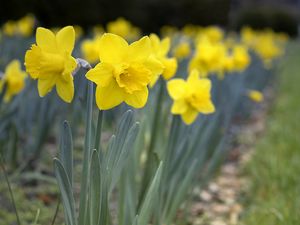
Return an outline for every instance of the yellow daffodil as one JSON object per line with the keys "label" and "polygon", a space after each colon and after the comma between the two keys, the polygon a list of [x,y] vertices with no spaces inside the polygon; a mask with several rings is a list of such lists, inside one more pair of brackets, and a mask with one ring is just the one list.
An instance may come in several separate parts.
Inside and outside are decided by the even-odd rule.
{"label": "yellow daffodil", "polygon": [[196,50],[195,55],[194,55],[189,64],[189,71],[192,71],[193,69],[197,69],[200,73],[207,76],[208,74],[213,73],[223,73],[224,68],[223,67],[224,63],[223,61],[226,56],[226,48],[224,44],[220,42],[216,43],[212,43],[209,39],[205,38],[203,38],[197,43]]}
{"label": "yellow daffodil", "polygon": [[173,51],[173,55],[178,59],[180,60],[186,58],[191,54],[191,50],[190,46],[188,42],[182,42],[180,43],[175,47]]}
{"label": "yellow daffodil", "polygon": [[83,41],[81,45],[81,50],[83,54],[83,57],[90,63],[95,63],[99,61],[99,53],[100,49],[99,44],[101,39],[101,35],[97,35],[99,36],[95,36],[93,39],[85,40]]}
{"label": "yellow daffodil", "polygon": [[214,112],[215,108],[211,100],[211,93],[210,95],[211,87],[211,80],[204,78],[199,78],[199,74],[197,70],[193,70],[186,81],[182,79],[173,79],[167,83],[167,87],[169,94],[174,101],[171,109],[171,113],[177,115],[181,115],[182,119],[183,119],[184,123],[189,124],[193,123],[197,117],[198,113],[209,114]]}
{"label": "yellow daffodil", "polygon": [[17,26],[18,31],[17,32],[21,35],[27,37],[31,36],[33,32],[35,24],[35,19],[33,15],[30,14],[22,18],[18,21],[17,22]]}
{"label": "yellow daffodil", "polygon": [[[158,36],[154,34],[151,34],[150,37],[152,48],[153,55],[163,64],[164,68],[162,73],[163,79],[167,80],[171,78],[175,75],[177,68],[177,62],[176,58],[170,58],[169,59],[168,54],[170,47],[170,38],[167,37],[162,40],[160,40]],[[151,82],[151,86],[153,86],[156,82],[159,77],[160,76],[156,76],[152,78]]]}
{"label": "yellow daffodil", "polygon": [[8,21],[3,25],[2,29],[4,34],[8,36],[13,36],[15,34],[16,28],[16,23],[14,21],[10,20]]}
{"label": "yellow daffodil", "polygon": [[112,33],[120,36],[126,39],[130,40],[137,39],[140,35],[141,32],[140,32],[139,28],[136,27],[131,24],[130,22],[123,18],[118,18],[117,20],[109,22],[107,25],[107,29],[108,33]]}
{"label": "yellow daffodil", "polygon": [[124,102],[135,108],[141,108],[146,104],[148,97],[148,85],[152,79],[153,76],[156,76],[163,71],[163,65],[156,58],[152,56],[152,49],[149,37],[144,37],[137,41],[129,45],[122,37],[114,34],[106,33],[101,38],[99,44],[100,51],[99,56],[100,63],[98,64],[86,74],[86,78],[97,84],[96,93],[96,102],[99,109],[106,110],[114,107]]}
{"label": "yellow daffodil", "polygon": [[234,68],[235,70],[240,72],[244,70],[249,66],[251,58],[248,52],[247,46],[246,48],[244,45],[235,45],[233,48],[233,54],[232,52],[233,58]]}
{"label": "yellow daffodil", "polygon": [[95,37],[96,36],[102,35],[106,32],[105,31],[102,25],[97,25],[95,26],[94,26],[92,30]]}
{"label": "yellow daffodil", "polygon": [[6,86],[6,91],[4,97],[4,101],[7,102],[11,100],[11,98],[17,94],[22,91],[25,85],[25,80],[27,76],[25,72],[21,70],[21,66],[19,61],[17,60],[13,60],[12,62],[8,64],[6,68],[3,76],[0,81],[0,91],[2,91],[5,84]]}
{"label": "yellow daffodil", "polygon": [[73,26],[75,31],[75,36],[76,40],[81,38],[83,36],[84,32],[83,28],[82,27],[78,25],[75,25]]}
{"label": "yellow daffodil", "polygon": [[31,45],[31,49],[26,52],[25,61],[26,70],[33,79],[38,79],[38,91],[40,96],[43,97],[55,87],[58,94],[65,102],[71,102],[74,95],[74,86],[72,72],[76,69],[77,65],[76,60],[71,55],[74,47],[75,39],[75,32],[73,26],[68,26],[61,29],[56,35],[49,30],[41,27],[38,28],[36,34],[36,44]]}
{"label": "yellow daffodil", "polygon": [[249,98],[253,101],[258,103],[263,101],[264,97],[262,93],[258,91],[254,90],[249,90],[247,94]]}
{"label": "yellow daffodil", "polygon": [[162,26],[160,30],[160,33],[162,37],[171,37],[175,35],[178,31],[178,28],[174,27],[175,26],[166,25],[164,26]]}

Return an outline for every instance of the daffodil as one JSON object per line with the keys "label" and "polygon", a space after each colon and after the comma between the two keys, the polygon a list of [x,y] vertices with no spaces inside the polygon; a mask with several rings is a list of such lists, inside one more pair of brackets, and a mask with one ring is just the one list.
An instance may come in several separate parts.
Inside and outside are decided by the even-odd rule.
{"label": "daffodil", "polygon": [[188,42],[185,41],[180,43],[174,48],[173,53],[173,54],[178,60],[183,59],[187,57],[191,54],[191,50],[190,46]]}
{"label": "daffodil", "polygon": [[112,33],[120,36],[126,39],[130,40],[138,38],[140,35],[140,29],[134,26],[128,21],[125,19],[121,17],[114,21],[109,22],[107,25],[107,31],[110,33]]}
{"label": "daffodil", "polygon": [[5,35],[9,36],[13,36],[15,33],[16,28],[16,24],[15,21],[10,20],[8,21],[3,25],[2,30]]}
{"label": "daffodil", "polygon": [[211,80],[204,78],[199,78],[199,74],[197,70],[193,70],[186,81],[182,79],[174,79],[168,82],[167,85],[168,92],[171,97],[174,101],[171,109],[171,113],[177,115],[181,115],[183,122],[189,125],[194,122],[197,117],[199,113],[207,114],[214,113],[215,109],[213,102],[212,104],[210,90],[211,92]]}
{"label": "daffodil", "polygon": [[83,57],[90,63],[95,63],[99,61],[99,53],[100,49],[99,44],[101,37],[101,35],[97,35],[99,36],[96,36],[92,39],[84,40],[81,45],[81,50],[83,54]]}
{"label": "daffodil", "polygon": [[21,66],[19,61],[18,60],[14,60],[8,64],[6,68],[3,76],[0,81],[0,90],[1,92],[6,84],[6,89],[4,97],[4,101],[7,102],[11,100],[11,98],[21,92],[25,86],[25,80],[27,76],[25,72],[21,70]]}
{"label": "daffodil", "polygon": [[99,109],[106,110],[114,107],[124,102],[135,108],[141,108],[146,104],[148,97],[148,85],[152,79],[153,76],[156,76],[163,71],[163,65],[156,58],[152,56],[152,49],[149,37],[144,37],[137,41],[129,45],[122,37],[114,34],[106,33],[101,38],[99,44],[99,58],[100,62],[92,69],[87,72],[86,77],[97,85],[96,92],[96,102]]}
{"label": "daffodil", "polygon": [[[177,68],[177,61],[175,57],[170,58],[168,57],[168,53],[170,49],[170,38],[167,37],[162,40],[160,40],[158,36],[154,34],[151,34],[150,37],[152,48],[152,54],[163,64],[164,68],[162,73],[163,79],[167,80],[171,78],[175,75]],[[156,82],[159,77],[158,75],[152,78],[151,82],[151,86],[153,86]]]}
{"label": "daffodil", "polygon": [[223,73],[224,68],[223,67],[224,63],[223,61],[226,56],[226,48],[224,44],[220,42],[214,43],[212,42],[208,39],[204,37],[203,38],[199,40],[196,47],[196,51],[194,55],[189,64],[189,71],[192,71],[193,69],[197,69],[200,73],[207,76],[211,73]]}
{"label": "daffodil", "polygon": [[18,21],[17,22],[17,29],[18,34],[23,35],[21,36],[29,37],[33,32],[35,24],[35,19],[33,15],[30,14],[22,18]]}
{"label": "daffodil", "polygon": [[249,90],[247,94],[249,98],[253,101],[258,103],[263,101],[264,97],[262,93],[258,91],[254,90]]}
{"label": "daffodil", "polygon": [[75,32],[73,26],[68,26],[61,29],[56,35],[49,30],[41,27],[38,28],[36,34],[36,44],[31,45],[31,49],[26,52],[25,61],[26,70],[32,78],[38,80],[38,91],[40,96],[43,97],[55,87],[58,94],[65,102],[71,102],[74,95],[74,85],[72,72],[76,69],[77,65],[76,60],[71,55],[74,47],[75,39]]}

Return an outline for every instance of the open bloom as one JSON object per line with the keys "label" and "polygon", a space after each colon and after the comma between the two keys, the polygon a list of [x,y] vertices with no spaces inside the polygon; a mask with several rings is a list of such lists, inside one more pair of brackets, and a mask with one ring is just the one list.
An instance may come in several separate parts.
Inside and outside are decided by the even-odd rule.
{"label": "open bloom", "polygon": [[128,21],[125,19],[121,17],[113,21],[112,21],[107,24],[107,31],[110,33],[112,33],[120,36],[127,39],[127,40],[131,40],[135,39],[136,40],[139,36],[140,38],[140,33],[141,33],[139,28],[134,26]]}
{"label": "open bloom", "polygon": [[[168,53],[170,49],[170,39],[171,38],[167,37],[162,40],[160,40],[158,36],[154,34],[150,34],[150,38],[152,46],[152,52],[155,57],[162,63],[164,67],[163,70],[162,75],[165,80],[167,80],[171,78],[175,75],[177,68],[177,62],[176,58],[170,58],[168,57]],[[160,76],[154,76],[151,81],[151,86],[153,86],[156,82],[159,77]]]}
{"label": "open bloom", "polygon": [[180,115],[185,123],[189,125],[194,122],[197,117],[198,113],[209,114],[214,112],[215,108],[211,100],[211,93],[210,95],[211,87],[211,80],[204,78],[199,78],[199,74],[197,70],[193,70],[186,81],[182,79],[173,79],[167,83],[167,87],[169,94],[174,101],[171,109],[171,113]]}
{"label": "open bloom", "polygon": [[96,102],[98,107],[102,110],[106,110],[114,107],[124,102],[136,108],[141,108],[146,104],[148,97],[148,86],[153,76],[156,76],[162,72],[163,66],[156,58],[152,56],[152,51],[150,39],[148,37],[144,37],[139,40],[129,45],[123,38],[117,35],[106,33],[101,38],[99,44],[99,56],[100,62],[85,75],[90,80],[97,84],[96,95]]}
{"label": "open bloom", "polygon": [[26,70],[33,79],[38,79],[38,91],[40,96],[43,97],[55,87],[58,94],[65,102],[71,102],[74,95],[74,86],[72,72],[76,69],[77,65],[76,60],[71,55],[74,47],[75,39],[75,32],[72,26],[63,27],[55,36],[54,33],[47,29],[39,27],[36,34],[36,40],[37,44],[33,44],[30,50],[27,51],[25,57],[25,62]]}
{"label": "open bloom", "polygon": [[262,93],[258,91],[254,90],[249,90],[247,94],[249,98],[253,101],[258,103],[263,101],[264,97]]}
{"label": "open bloom", "polygon": [[1,80],[0,81],[0,90],[1,92],[5,84],[6,86],[6,91],[4,97],[4,101],[7,102],[11,100],[11,98],[17,94],[22,91],[25,85],[25,80],[27,76],[25,72],[21,70],[21,66],[19,61],[18,60],[14,60],[8,64],[6,68],[3,76]]}

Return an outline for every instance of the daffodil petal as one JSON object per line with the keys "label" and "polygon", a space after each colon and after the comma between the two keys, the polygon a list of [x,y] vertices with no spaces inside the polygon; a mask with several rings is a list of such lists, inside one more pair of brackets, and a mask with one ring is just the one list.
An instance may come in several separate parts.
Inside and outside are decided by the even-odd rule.
{"label": "daffodil petal", "polygon": [[107,63],[98,63],[95,68],[92,69],[87,72],[86,77],[89,81],[90,80],[100,86],[103,87],[107,86],[112,81],[113,77],[113,69],[114,69],[112,65]]}
{"label": "daffodil petal", "polygon": [[161,42],[161,51],[163,56],[166,56],[167,55],[170,48],[170,39],[171,38],[168,37],[164,38]]}
{"label": "daffodil petal", "polygon": [[147,37],[145,36],[139,40],[134,42],[129,46],[128,50],[127,61],[139,61],[147,59],[151,53],[151,43],[149,37]]}
{"label": "daffodil petal", "polygon": [[69,54],[71,54],[73,50],[75,42],[75,31],[73,27],[71,26],[67,26],[63,28],[56,34],[57,47],[58,46],[59,51],[66,52]]}
{"label": "daffodil petal", "polygon": [[174,114],[182,114],[187,110],[188,106],[184,100],[185,99],[181,99],[174,101],[174,102],[171,109],[171,113]]}
{"label": "daffodil petal", "polygon": [[44,97],[47,93],[51,91],[55,84],[55,78],[53,77],[49,79],[39,79],[38,82],[38,90],[40,97]]}
{"label": "daffodil petal", "polygon": [[126,41],[124,39],[117,35],[109,33],[105,33],[101,38],[99,42],[99,50],[100,48],[99,57],[101,62],[114,63],[121,63],[124,58],[127,51],[128,45]]}
{"label": "daffodil petal", "polygon": [[[70,103],[72,100],[74,96],[74,86],[73,79],[69,79],[71,80],[68,82],[67,82],[63,79],[58,79],[56,83],[56,90],[58,95],[59,95],[61,99],[68,103]],[[71,74],[70,76],[72,76]]]}
{"label": "daffodil petal", "polygon": [[161,62],[163,62],[165,68],[162,75],[163,75],[164,79],[167,80],[171,78],[175,75],[177,68],[177,62],[176,58],[167,58],[169,59],[165,59]]}
{"label": "daffodil petal", "polygon": [[36,37],[36,41],[38,46],[44,51],[51,53],[56,53],[57,51],[57,47],[56,38],[53,32],[48,29],[42,27],[38,27],[40,28],[37,28]]}
{"label": "daffodil petal", "polygon": [[195,110],[191,108],[189,108],[185,113],[181,115],[183,120],[185,124],[189,125],[193,123],[197,117],[198,116],[198,112]]}
{"label": "daffodil petal", "polygon": [[162,74],[163,70],[164,70],[164,66],[157,58],[152,55],[152,56],[149,57],[144,63],[144,64],[152,73],[154,77],[159,75]]}
{"label": "daffodil petal", "polygon": [[117,84],[115,80],[113,80],[109,85],[105,87],[97,86],[96,91],[96,102],[99,109],[103,110],[107,110],[112,108],[122,103],[124,99],[124,92]]}
{"label": "daffodil petal", "polygon": [[167,83],[167,88],[168,92],[171,97],[171,98],[176,100],[183,97],[185,95],[187,86],[186,82],[182,79],[173,79]]}
{"label": "daffodil petal", "polygon": [[147,101],[148,97],[148,88],[146,87],[143,88],[145,89],[138,91],[136,91],[131,94],[126,94],[125,98],[125,102],[129,105],[135,108],[140,108],[144,107]]}

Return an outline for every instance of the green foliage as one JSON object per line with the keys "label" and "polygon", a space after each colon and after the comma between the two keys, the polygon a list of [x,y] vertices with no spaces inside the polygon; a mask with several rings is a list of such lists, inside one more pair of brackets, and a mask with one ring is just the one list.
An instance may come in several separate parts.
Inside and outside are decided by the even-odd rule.
{"label": "green foliage", "polygon": [[299,137],[300,129],[300,107],[298,99],[300,93],[298,85],[300,81],[299,72],[300,69],[299,64],[300,56],[299,51],[300,47],[298,43],[293,43],[289,49],[289,55],[279,69],[278,74],[279,80],[278,97],[275,104],[270,113],[268,120],[266,133],[258,143],[253,157],[246,167],[246,174],[249,178],[251,187],[248,194],[245,205],[246,209],[243,218],[243,224],[252,225],[258,224],[287,225],[300,224],[300,216],[299,212],[300,204],[300,182],[299,178],[300,168],[300,151],[300,141]]}

